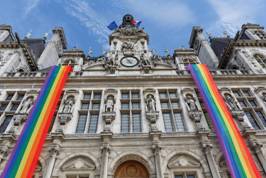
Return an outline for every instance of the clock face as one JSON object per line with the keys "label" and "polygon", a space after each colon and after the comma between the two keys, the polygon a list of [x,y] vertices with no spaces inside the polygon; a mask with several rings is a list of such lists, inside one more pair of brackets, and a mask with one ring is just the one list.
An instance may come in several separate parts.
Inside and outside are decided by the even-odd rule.
{"label": "clock face", "polygon": [[126,67],[133,67],[137,65],[138,65],[139,61],[137,58],[133,57],[125,57],[121,59],[121,64]]}

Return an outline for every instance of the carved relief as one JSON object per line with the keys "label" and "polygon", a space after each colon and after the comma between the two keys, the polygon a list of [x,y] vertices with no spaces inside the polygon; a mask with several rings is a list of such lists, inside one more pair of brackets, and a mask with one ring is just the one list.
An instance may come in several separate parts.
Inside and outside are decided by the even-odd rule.
{"label": "carved relief", "polygon": [[67,161],[62,165],[61,170],[64,171],[92,171],[96,169],[96,167],[93,161],[90,159],[86,157],[82,156],[77,156],[79,157],[75,157]]}
{"label": "carved relief", "polygon": [[176,169],[184,167],[189,168],[200,168],[201,166],[200,162],[191,156],[187,155],[180,154],[182,155],[177,155],[170,159],[168,163],[168,168],[172,169]]}

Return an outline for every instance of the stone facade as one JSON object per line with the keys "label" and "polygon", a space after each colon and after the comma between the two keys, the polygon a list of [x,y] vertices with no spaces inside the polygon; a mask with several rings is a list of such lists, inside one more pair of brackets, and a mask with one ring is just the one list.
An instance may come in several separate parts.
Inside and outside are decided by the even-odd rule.
{"label": "stone facade", "polygon": [[37,166],[35,177],[56,178],[106,178],[121,177],[121,165],[130,165],[127,170],[128,177],[136,172],[134,163],[143,166],[138,177],[161,178],[230,178],[225,161],[220,149],[209,117],[190,74],[186,70],[187,64],[200,63],[206,63],[211,68],[213,76],[233,115],[238,126],[250,149],[262,175],[266,176],[266,76],[266,48],[265,33],[262,26],[251,24],[243,25],[241,31],[232,39],[228,37],[206,39],[203,35],[203,29],[195,26],[192,30],[189,49],[176,49],[173,54],[162,56],[156,54],[148,48],[149,39],[148,34],[131,23],[133,17],[126,14],[120,27],[111,33],[109,38],[110,50],[101,56],[86,56],[82,50],[76,49],[68,49],[63,28],[54,28],[52,38],[48,41],[44,39],[19,39],[17,35],[13,34],[11,26],[0,25],[0,170],[2,170],[27,118],[29,112],[46,76],[50,66],[59,64],[66,65],[72,65],[74,69],[67,83],[48,136]]}

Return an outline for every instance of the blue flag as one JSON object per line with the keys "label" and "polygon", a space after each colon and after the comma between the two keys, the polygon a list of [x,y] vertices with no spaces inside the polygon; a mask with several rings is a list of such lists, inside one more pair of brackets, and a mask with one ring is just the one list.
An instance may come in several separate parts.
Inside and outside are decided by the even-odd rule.
{"label": "blue flag", "polygon": [[142,22],[143,21],[137,21],[136,26],[139,27]]}
{"label": "blue flag", "polygon": [[111,22],[107,27],[109,28],[107,29],[114,30],[118,28],[118,26],[114,20],[113,22]]}

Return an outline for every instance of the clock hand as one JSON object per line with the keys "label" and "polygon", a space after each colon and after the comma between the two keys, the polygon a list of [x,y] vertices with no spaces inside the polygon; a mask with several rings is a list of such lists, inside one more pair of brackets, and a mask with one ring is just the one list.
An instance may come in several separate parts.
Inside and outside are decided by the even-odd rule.
{"label": "clock hand", "polygon": [[130,59],[127,59],[127,61],[129,64],[133,64],[132,63]]}

